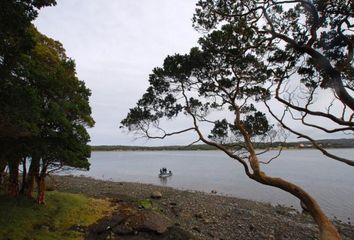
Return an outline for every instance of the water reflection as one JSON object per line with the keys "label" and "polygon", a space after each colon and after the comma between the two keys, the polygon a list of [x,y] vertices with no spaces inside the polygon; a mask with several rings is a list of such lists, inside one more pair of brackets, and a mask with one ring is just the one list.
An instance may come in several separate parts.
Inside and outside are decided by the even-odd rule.
{"label": "water reflection", "polygon": [[159,177],[161,185],[162,184],[163,185],[167,185],[168,181],[170,181],[172,178],[172,176],[168,176],[170,177]]}

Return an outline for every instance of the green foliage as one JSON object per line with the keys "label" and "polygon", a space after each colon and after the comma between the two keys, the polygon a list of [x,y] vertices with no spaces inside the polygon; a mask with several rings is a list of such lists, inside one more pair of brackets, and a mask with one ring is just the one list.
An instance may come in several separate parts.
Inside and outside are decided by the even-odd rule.
{"label": "green foliage", "polygon": [[[193,18],[194,26],[198,29],[219,32],[215,29],[235,27],[241,38],[250,40],[246,45],[256,49],[264,56],[263,61],[269,61],[268,68],[275,73],[276,78],[287,78],[295,72],[301,76],[302,87],[308,88],[311,92],[315,88],[332,88],[342,102],[354,110],[354,103],[352,83],[354,69],[353,58],[354,27],[353,22],[353,16],[354,2],[349,0],[319,1],[258,1],[254,0],[246,1],[238,1],[222,0],[218,1],[204,0],[198,0],[196,12]],[[230,41],[236,41],[237,37],[231,37]],[[238,55],[233,52],[233,56]]]}
{"label": "green foliage", "polygon": [[[269,99],[270,92],[266,85],[267,80],[272,76],[272,72],[268,70],[257,54],[260,50],[252,50],[251,45],[259,40],[252,39],[253,31],[246,28],[245,21],[230,25],[225,25],[219,30],[214,31],[199,40],[200,46],[192,48],[189,54],[182,55],[178,54],[167,56],[161,68],[155,68],[149,78],[150,85],[146,92],[138,102],[136,107],[130,110],[126,118],[121,121],[122,125],[130,130],[140,131],[149,136],[149,129],[159,124],[160,119],[168,119],[178,117],[181,113],[190,115],[199,122],[207,122],[211,124],[209,139],[223,144],[232,143],[239,140],[242,136],[238,130],[240,122],[236,125],[233,120],[229,123],[227,119],[206,120],[213,111],[237,112],[241,114],[240,121],[246,123],[245,126],[251,137],[265,136],[271,128],[264,114],[258,111],[253,103],[255,103]],[[247,99],[250,103],[244,104]]]}
{"label": "green foliage", "polygon": [[[34,48],[27,54],[23,54],[19,60],[12,76],[7,79],[9,87],[1,88],[0,92],[5,92],[1,97],[3,107],[0,112],[5,131],[0,131],[0,144],[11,146],[8,151],[18,153],[22,156],[31,156],[35,154],[41,156],[45,168],[58,167],[63,165],[85,169],[89,168],[88,158],[90,154],[90,148],[87,144],[90,139],[85,127],[92,127],[94,122],[91,116],[91,110],[89,103],[90,90],[86,88],[85,83],[76,78],[75,62],[65,55],[65,50],[60,43],[41,34],[33,26],[28,29],[35,43]],[[25,146],[20,151],[15,147],[21,145]]]}
{"label": "green foliage", "polygon": [[88,226],[104,216],[109,212],[113,210],[109,201],[89,198],[82,195],[57,192],[47,192],[47,204],[44,206],[36,205],[35,203],[24,198],[19,198],[15,199],[0,195],[0,222],[1,226],[0,231],[0,236],[5,239],[14,239],[18,240],[25,239],[75,239],[83,239],[83,234],[69,229],[74,225],[79,225],[83,227]]}
{"label": "green foliage", "polygon": [[28,30],[32,21],[37,17],[39,9],[46,6],[51,6],[56,4],[55,0],[8,0],[0,2],[0,10],[1,8],[0,17],[0,78],[2,82],[9,74],[16,65],[18,60],[22,54],[28,53],[34,46],[34,41],[31,34]]}
{"label": "green foliage", "polygon": [[73,167],[88,168],[89,166],[87,159],[90,155],[90,149],[87,143],[90,137],[84,127],[92,127],[94,122],[91,116],[91,111],[89,103],[90,90],[86,88],[84,82],[77,79],[74,61],[65,55],[65,50],[60,43],[41,34],[31,25],[31,21],[37,17],[38,11],[41,7],[56,5],[56,0],[9,0],[0,2],[0,129],[0,147],[6,151],[2,152],[3,158],[11,159],[11,155],[17,154],[17,158],[30,156],[34,154],[40,155],[45,165],[68,165]]}

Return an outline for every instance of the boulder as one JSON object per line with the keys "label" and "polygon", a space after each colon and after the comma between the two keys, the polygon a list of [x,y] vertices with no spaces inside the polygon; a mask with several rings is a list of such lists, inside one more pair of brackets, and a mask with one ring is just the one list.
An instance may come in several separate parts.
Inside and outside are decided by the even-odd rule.
{"label": "boulder", "polygon": [[142,213],[134,215],[128,220],[130,226],[134,229],[138,231],[147,232],[152,232],[156,233],[161,234],[165,233],[172,225],[172,223],[169,219],[162,215],[156,212],[152,211],[143,211]]}
{"label": "boulder", "polygon": [[162,198],[162,193],[158,191],[155,191],[151,193],[151,198],[155,199],[159,199]]}

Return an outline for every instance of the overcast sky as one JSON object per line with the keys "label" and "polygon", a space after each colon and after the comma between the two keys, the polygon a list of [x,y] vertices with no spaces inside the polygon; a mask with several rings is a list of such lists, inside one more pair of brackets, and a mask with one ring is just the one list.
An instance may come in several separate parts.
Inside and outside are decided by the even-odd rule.
{"label": "overcast sky", "polygon": [[187,53],[191,47],[195,46],[199,35],[193,28],[191,19],[193,15],[196,1],[190,0],[151,0],[147,1],[127,0],[59,0],[57,6],[48,8],[42,9],[35,23],[40,32],[61,42],[66,50],[68,56],[76,61],[78,77],[85,82],[92,92],[92,96],[90,102],[96,123],[95,127],[89,130],[91,137],[91,144],[95,145],[102,144],[135,145],[186,144],[189,138],[182,136],[173,138],[163,142],[155,141],[136,140],[134,135],[122,132],[119,128],[119,123],[126,115],[129,109],[133,107],[148,85],[148,76],[154,67],[160,66],[167,55],[177,53]]}
{"label": "overcast sky", "polygon": [[[176,136],[163,141],[138,139],[133,135],[119,129],[120,122],[143,94],[148,85],[148,77],[154,67],[161,66],[165,57],[177,53],[187,53],[190,48],[197,45],[197,40],[201,35],[193,29],[191,20],[197,0],[83,0],[58,0],[58,6],[42,9],[35,23],[39,31],[61,42],[66,50],[68,56],[76,61],[78,78],[84,81],[93,93],[90,102],[96,123],[95,127],[89,130],[92,145],[170,145],[174,144],[185,145],[195,140],[194,134]],[[311,129],[304,132],[320,138],[351,137],[341,134],[326,136],[316,133]],[[186,119],[179,121],[170,121],[166,124],[183,127],[187,125]],[[327,98],[326,94],[319,96],[323,99]],[[279,103],[273,103],[279,108]],[[323,100],[319,99],[319,104]]]}

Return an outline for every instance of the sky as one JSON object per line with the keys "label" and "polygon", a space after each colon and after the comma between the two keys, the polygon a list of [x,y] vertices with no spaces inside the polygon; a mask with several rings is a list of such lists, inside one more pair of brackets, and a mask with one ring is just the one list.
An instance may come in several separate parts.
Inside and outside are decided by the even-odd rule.
{"label": "sky", "polygon": [[148,1],[126,0],[59,0],[57,6],[42,9],[34,23],[40,32],[61,42],[66,50],[66,54],[75,60],[79,79],[85,81],[87,86],[92,92],[90,103],[96,123],[94,128],[88,130],[91,136],[91,145],[150,145],[187,144],[191,137],[185,136],[179,136],[163,141],[147,141],[118,128],[120,122],[143,94],[148,85],[148,77],[154,67],[161,66],[165,57],[177,53],[187,53],[191,47],[195,46],[200,35],[192,26],[192,19],[196,1],[188,0],[152,0]]}
{"label": "sky", "polygon": [[[75,60],[79,79],[85,81],[86,85],[92,92],[90,103],[96,123],[95,127],[88,129],[91,136],[91,145],[143,145],[147,146],[166,145],[186,145],[195,141],[195,134],[184,134],[161,140],[147,140],[119,128],[121,119],[124,119],[130,108],[133,108],[148,86],[148,77],[154,67],[161,66],[166,56],[178,53],[182,54],[189,52],[190,48],[196,46],[198,38],[202,35],[192,27],[192,18],[197,0],[99,0],[58,0],[57,6],[42,9],[34,23],[39,31],[52,38],[61,42],[66,50],[67,56]],[[164,123],[166,127],[173,126],[182,129],[189,126],[189,119],[182,119]],[[319,138],[350,137],[344,134],[325,136],[304,128],[304,132]],[[326,94],[319,96],[319,103],[325,102]],[[275,103],[275,109],[281,109],[279,103]],[[325,105],[320,109],[325,109]]]}

